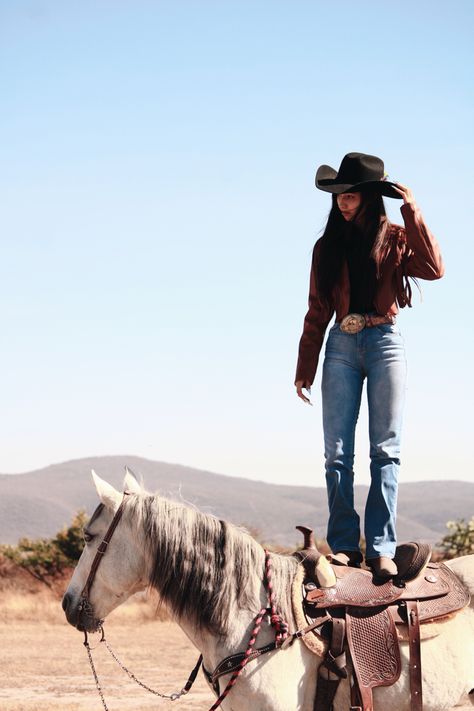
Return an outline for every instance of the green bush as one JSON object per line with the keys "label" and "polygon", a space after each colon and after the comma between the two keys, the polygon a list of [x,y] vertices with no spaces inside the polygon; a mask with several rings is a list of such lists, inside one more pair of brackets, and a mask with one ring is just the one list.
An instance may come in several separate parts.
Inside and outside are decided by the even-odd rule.
{"label": "green bush", "polygon": [[80,558],[84,545],[83,530],[87,522],[88,517],[84,510],[80,510],[73,519],[69,527],[64,527],[61,531],[57,533],[56,538],[53,539],[52,543],[64,556],[68,560],[70,565],[76,563]]}
{"label": "green bush", "polygon": [[51,540],[43,539],[31,540],[27,538],[21,538],[17,546],[5,546],[2,551],[4,555],[17,565],[23,568],[37,579],[48,584],[48,578],[51,578],[58,574],[66,565],[66,560],[59,549],[55,546]]}
{"label": "green bush", "polygon": [[455,521],[449,521],[446,525],[450,532],[449,534],[445,535],[440,544],[440,546],[443,550],[446,558],[451,558],[474,553],[474,515],[468,522],[462,519]]}
{"label": "green bush", "polygon": [[49,586],[51,580],[65,569],[74,565],[80,557],[84,544],[82,531],[87,519],[85,511],[79,511],[74,517],[71,525],[58,532],[55,538],[49,539],[44,538],[33,540],[26,538],[21,538],[16,546],[8,545],[0,546],[0,551],[7,558],[36,578]]}

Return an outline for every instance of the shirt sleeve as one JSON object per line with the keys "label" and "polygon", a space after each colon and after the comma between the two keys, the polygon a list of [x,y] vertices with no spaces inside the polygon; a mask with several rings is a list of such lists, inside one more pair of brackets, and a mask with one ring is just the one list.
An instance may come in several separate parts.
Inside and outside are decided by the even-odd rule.
{"label": "shirt sleeve", "polygon": [[334,308],[326,305],[322,301],[318,293],[316,271],[317,258],[319,250],[317,242],[313,254],[310,278],[310,283],[308,305],[309,307],[304,320],[303,333],[300,340],[295,382],[304,381],[304,387],[310,387],[314,380],[325,332],[334,312]]}
{"label": "shirt sleeve", "polygon": [[402,205],[401,210],[405,225],[406,239],[406,251],[403,259],[405,276],[417,277],[428,280],[435,280],[441,278],[444,273],[444,267],[438,243],[426,224],[420,210],[415,206],[409,203]]}

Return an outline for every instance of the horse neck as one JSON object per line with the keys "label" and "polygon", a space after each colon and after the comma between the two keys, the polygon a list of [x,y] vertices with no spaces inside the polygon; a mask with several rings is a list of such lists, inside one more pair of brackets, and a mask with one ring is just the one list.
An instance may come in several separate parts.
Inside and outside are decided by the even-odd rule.
{"label": "horse neck", "polygon": [[[228,635],[237,617],[244,618],[256,614],[262,605],[266,606],[266,593],[263,585],[264,567],[264,552],[261,546],[246,533],[234,526],[181,504],[155,496],[140,499],[140,515],[149,565],[149,582],[158,592],[162,600],[182,625],[190,626],[217,635]],[[286,599],[287,595],[283,587],[294,574],[297,562],[273,555],[276,598]]]}

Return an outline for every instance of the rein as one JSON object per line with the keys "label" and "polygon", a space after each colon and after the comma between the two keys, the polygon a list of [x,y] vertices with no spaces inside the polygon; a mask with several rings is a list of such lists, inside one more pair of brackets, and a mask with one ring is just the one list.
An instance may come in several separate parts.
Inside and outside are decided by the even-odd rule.
{"label": "rein", "polygon": [[[232,689],[248,662],[268,652],[286,647],[301,635],[301,631],[289,636],[288,625],[276,609],[275,598],[273,588],[270,553],[265,549],[265,560],[264,583],[267,592],[269,607],[261,608],[254,621],[254,627],[245,652],[232,655],[223,660],[211,674],[203,667],[206,677],[219,697],[208,711],[216,711]],[[79,606],[79,614],[83,611],[91,616],[93,609],[89,598],[91,589],[99,566],[122,516],[126,499],[130,492],[124,491],[122,500],[96,553],[87,579],[81,594]],[[122,663],[106,640],[102,619],[97,622],[97,630],[102,634],[99,644],[103,643],[120,668],[127,673],[130,679],[147,691],[162,698],[174,701],[188,693],[193,685],[203,661],[201,654],[185,685],[179,692],[164,694],[153,689],[140,680]],[[261,629],[263,620],[267,614],[275,633],[275,640],[261,648],[253,649]],[[96,685],[104,710],[108,711],[104,696],[92,657],[92,649],[89,644],[87,631],[84,630],[84,643]],[[219,694],[218,678],[232,672],[232,676],[221,694]]]}
{"label": "rein", "polygon": [[[185,685],[180,691],[169,694],[165,694],[153,689],[136,677],[134,673],[129,670],[118,657],[106,639],[103,627],[98,628],[101,633],[101,637],[99,644],[103,643],[108,651],[119,666],[129,677],[133,681],[138,685],[147,691],[161,698],[173,701],[177,700],[188,693],[192,687],[202,663],[202,656],[201,654]],[[85,632],[85,640],[83,644],[86,648],[90,664],[96,685],[104,710],[109,711],[95,667],[92,656],[92,650]]]}

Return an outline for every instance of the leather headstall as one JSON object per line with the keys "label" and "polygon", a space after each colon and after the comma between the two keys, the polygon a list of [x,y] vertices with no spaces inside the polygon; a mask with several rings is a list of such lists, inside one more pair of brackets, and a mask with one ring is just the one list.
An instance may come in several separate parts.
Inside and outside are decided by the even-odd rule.
{"label": "leather headstall", "polygon": [[130,492],[124,491],[122,500],[117,510],[114,515],[110,524],[102,541],[99,545],[95,556],[87,579],[81,594],[81,604],[84,608],[84,603],[88,603],[90,591],[96,574],[101,561],[115,530],[119,523],[123,513],[126,497],[130,495]]}

